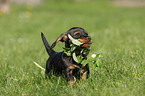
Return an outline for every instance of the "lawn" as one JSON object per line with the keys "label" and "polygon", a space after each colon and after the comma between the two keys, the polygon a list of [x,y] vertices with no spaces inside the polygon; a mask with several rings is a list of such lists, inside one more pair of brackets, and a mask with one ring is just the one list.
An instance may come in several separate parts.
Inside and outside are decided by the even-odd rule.
{"label": "lawn", "polygon": [[[71,1],[65,2],[65,0],[61,2],[57,1],[52,2],[52,1],[46,2],[42,5],[33,6],[31,5],[23,5],[19,6],[14,4],[11,5],[11,9],[9,14],[4,14],[0,16],[0,78],[0,95],[4,96],[9,95],[9,96],[22,95],[53,96],[60,96],[64,95],[69,96],[144,96],[145,94],[145,42],[145,7],[122,7],[116,6],[110,2],[96,2],[98,1],[75,2]],[[65,32],[69,29],[75,26],[83,27],[86,31],[87,30],[93,41],[90,53],[88,57],[91,57],[91,54],[98,53],[102,53],[103,55],[100,66],[96,68],[90,64],[90,68],[91,72],[90,78],[86,80],[77,81],[77,86],[70,86],[67,82],[65,78],[53,75],[51,79],[47,78],[46,80],[44,72],[33,64],[33,61],[35,61],[45,68],[45,63],[48,57],[43,44],[41,40],[40,33],[43,32],[46,36],[49,43],[52,44],[60,34]],[[59,43],[55,48],[56,51],[62,51],[63,43]]]}

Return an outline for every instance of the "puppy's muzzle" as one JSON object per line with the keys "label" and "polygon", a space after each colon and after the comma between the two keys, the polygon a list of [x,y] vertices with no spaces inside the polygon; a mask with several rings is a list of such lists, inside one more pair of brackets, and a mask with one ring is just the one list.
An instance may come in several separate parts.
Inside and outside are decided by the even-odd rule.
{"label": "puppy's muzzle", "polygon": [[86,48],[90,47],[90,46],[92,43],[91,37],[87,36],[88,37],[82,37],[78,39],[79,41],[83,43],[81,46],[81,47],[85,47]]}

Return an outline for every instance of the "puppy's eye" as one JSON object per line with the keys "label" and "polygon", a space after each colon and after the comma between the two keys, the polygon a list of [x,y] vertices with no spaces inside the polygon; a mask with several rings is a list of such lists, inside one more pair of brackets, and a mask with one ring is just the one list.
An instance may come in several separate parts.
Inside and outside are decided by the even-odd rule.
{"label": "puppy's eye", "polygon": [[79,32],[75,32],[77,33],[74,33],[74,36],[77,38],[79,38],[81,34]]}

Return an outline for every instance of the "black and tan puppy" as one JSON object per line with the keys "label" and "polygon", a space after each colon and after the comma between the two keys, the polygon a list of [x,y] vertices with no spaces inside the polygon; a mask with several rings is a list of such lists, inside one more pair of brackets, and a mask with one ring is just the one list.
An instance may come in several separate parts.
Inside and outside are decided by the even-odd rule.
{"label": "black and tan puppy", "polygon": [[[85,31],[83,34],[83,30],[82,28],[74,27],[75,28],[71,28],[68,32],[61,35],[56,41],[56,42],[53,43],[52,47],[49,45],[43,33],[41,33],[41,36],[47,52],[50,57],[48,59],[46,63],[46,74],[48,75],[53,71],[58,74],[62,74],[62,75],[66,76],[67,80],[72,84],[75,83],[77,77],[79,79],[80,77],[84,78],[84,75],[87,74],[87,79],[89,75],[89,73],[90,73],[88,64],[87,63],[84,67],[82,64],[78,63],[74,60],[72,56],[68,56],[63,52],[56,52],[51,48],[55,46],[58,41],[66,42],[65,43],[66,47],[70,47],[72,41],[70,40],[66,34],[70,34],[71,36],[75,35],[74,37],[77,39],[79,39],[79,41],[83,42],[83,43],[80,48],[86,47],[87,48],[88,46],[88,49],[91,43],[92,43],[91,39]],[[78,54],[79,52],[81,50],[78,50]],[[80,30],[75,30],[75,29],[79,29]]]}
{"label": "black and tan puppy", "polygon": [[[51,46],[52,48],[56,46],[56,45],[59,41],[64,42],[65,42],[65,48],[70,48],[70,47],[72,43],[73,42],[69,39],[68,34],[70,34],[73,38],[78,40],[79,41],[83,43],[78,49],[81,49],[76,51],[78,51],[76,54],[77,56],[81,54],[83,55],[81,56],[85,57],[82,59],[86,59],[89,52],[90,46],[92,44],[92,40],[90,36],[88,34],[83,28],[79,27],[72,27],[72,28],[67,31],[67,32],[60,35],[57,39]],[[87,52],[83,52],[82,48],[83,49],[88,50]]]}
{"label": "black and tan puppy", "polygon": [[60,35],[57,39],[52,45],[51,47],[54,48],[52,47],[56,47],[55,46],[59,41],[64,42],[65,42],[65,47],[70,48],[70,46],[72,43],[72,41],[68,38],[68,34],[69,34],[74,38],[82,42],[83,43],[85,43],[80,46],[83,47],[90,47],[90,46],[92,42],[90,35],[89,37],[88,34],[83,28],[79,27],[72,27],[72,28],[67,31],[67,32]]}

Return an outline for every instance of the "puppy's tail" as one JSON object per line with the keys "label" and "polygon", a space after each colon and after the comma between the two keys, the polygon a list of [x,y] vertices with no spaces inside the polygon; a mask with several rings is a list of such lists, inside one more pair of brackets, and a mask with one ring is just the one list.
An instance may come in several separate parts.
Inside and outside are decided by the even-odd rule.
{"label": "puppy's tail", "polygon": [[43,43],[49,56],[50,56],[55,53],[56,53],[50,46],[47,41],[43,33],[41,31],[41,35]]}

